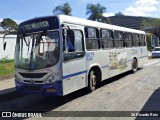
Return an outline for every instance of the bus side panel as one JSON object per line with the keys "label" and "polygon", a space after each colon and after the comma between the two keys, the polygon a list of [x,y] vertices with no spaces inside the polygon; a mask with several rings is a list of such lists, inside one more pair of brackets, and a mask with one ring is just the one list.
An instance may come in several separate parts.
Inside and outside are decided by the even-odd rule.
{"label": "bus side panel", "polygon": [[102,81],[108,78],[109,78],[109,70],[108,72],[109,62],[108,57],[109,53],[108,50],[99,50],[97,51],[87,51],[86,55],[87,63],[87,69],[89,70],[93,68],[95,66],[99,67],[100,71],[101,69],[102,75]]}
{"label": "bus side panel", "polygon": [[147,47],[146,46],[142,46],[140,52],[141,50],[141,59],[139,60],[141,60],[139,64],[139,67],[143,67],[143,66],[148,60],[148,54]]}
{"label": "bus side panel", "polygon": [[72,61],[64,62],[63,65],[63,95],[65,95],[80,89],[86,87],[86,83],[87,73],[86,66],[85,57],[83,57],[83,58],[71,60]]}
{"label": "bus side panel", "polygon": [[121,49],[116,49],[117,61],[117,70],[118,74],[124,73],[125,72],[131,70],[131,58],[132,60],[130,53],[130,49],[124,48],[119,48]]}
{"label": "bus side panel", "polygon": [[[100,62],[99,64],[101,65],[102,75],[102,81],[109,78],[109,68],[108,70],[109,66],[109,59],[108,58],[109,54],[109,50],[103,50],[102,52],[97,55],[100,55],[100,56],[98,56],[96,57],[101,58]],[[103,58],[102,59],[101,56],[101,54],[103,54]]]}
{"label": "bus side panel", "polygon": [[125,72],[131,70],[131,64],[133,56],[131,54],[131,48],[118,48],[116,49],[110,50],[108,58],[109,58],[109,69],[108,67],[109,71],[110,77],[112,77]]}

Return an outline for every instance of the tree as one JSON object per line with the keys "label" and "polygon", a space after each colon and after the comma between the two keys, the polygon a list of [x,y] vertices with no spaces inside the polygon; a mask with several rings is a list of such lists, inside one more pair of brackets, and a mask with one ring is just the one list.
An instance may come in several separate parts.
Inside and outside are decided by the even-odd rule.
{"label": "tree", "polygon": [[150,52],[151,46],[151,37],[154,35],[151,33],[147,33],[146,36],[147,47],[149,50]]}
{"label": "tree", "polygon": [[59,6],[55,7],[55,9],[53,11],[54,14],[61,14],[70,15],[71,17],[71,12],[72,10],[69,4],[68,3],[64,3],[66,4],[63,4],[63,6]]}
{"label": "tree", "polygon": [[97,21],[100,22],[109,23],[109,19],[108,18],[103,16],[103,13],[106,12],[106,8],[102,6],[98,3],[99,4],[94,5],[96,4],[88,4],[87,7],[87,13],[86,11],[87,16],[89,13],[90,15],[88,19],[91,20]]}
{"label": "tree", "polygon": [[0,23],[2,28],[6,31],[10,32],[8,33],[12,32],[16,32],[18,28],[18,27],[17,23],[13,20],[9,18],[4,18],[6,19],[2,19],[4,20]]}
{"label": "tree", "polygon": [[116,16],[123,16],[125,15],[121,12],[119,12],[114,15]]}

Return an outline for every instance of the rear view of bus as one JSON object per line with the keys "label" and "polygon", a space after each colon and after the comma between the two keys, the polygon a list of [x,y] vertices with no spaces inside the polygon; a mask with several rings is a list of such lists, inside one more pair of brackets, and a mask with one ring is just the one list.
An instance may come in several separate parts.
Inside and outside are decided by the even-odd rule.
{"label": "rear view of bus", "polygon": [[47,17],[43,18],[40,18],[29,20],[20,24],[18,28],[18,32],[17,37],[15,53],[15,76],[16,88],[18,92],[25,93],[42,93],[52,95],[57,95],[61,96],[62,94],[62,74],[61,70],[62,64],[61,66],[60,43],[59,22],[57,17]]}

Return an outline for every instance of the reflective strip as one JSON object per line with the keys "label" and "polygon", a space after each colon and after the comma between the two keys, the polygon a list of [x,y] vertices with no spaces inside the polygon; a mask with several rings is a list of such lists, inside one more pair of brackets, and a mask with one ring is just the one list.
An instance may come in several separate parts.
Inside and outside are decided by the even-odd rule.
{"label": "reflective strip", "polygon": [[108,68],[110,66],[108,65],[105,65],[100,67],[104,68]]}
{"label": "reflective strip", "polygon": [[63,76],[63,79],[65,79],[76,76],[82,74],[87,73],[87,70],[83,71],[71,74]]}

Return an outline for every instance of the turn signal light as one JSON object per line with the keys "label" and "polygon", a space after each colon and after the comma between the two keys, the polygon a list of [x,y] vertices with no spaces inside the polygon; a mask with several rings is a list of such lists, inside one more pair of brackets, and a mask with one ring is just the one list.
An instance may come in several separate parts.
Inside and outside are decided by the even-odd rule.
{"label": "turn signal light", "polygon": [[47,92],[56,92],[56,89],[50,88],[51,89],[47,89]]}

